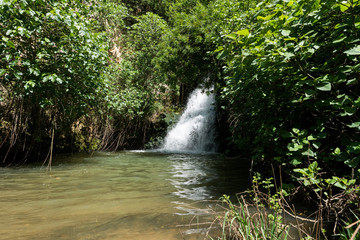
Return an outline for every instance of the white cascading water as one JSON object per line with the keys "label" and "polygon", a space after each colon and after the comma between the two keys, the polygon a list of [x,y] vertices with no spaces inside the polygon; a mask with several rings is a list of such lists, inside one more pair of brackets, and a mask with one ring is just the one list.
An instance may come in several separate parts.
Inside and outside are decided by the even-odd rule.
{"label": "white cascading water", "polygon": [[190,152],[194,153],[215,152],[216,150],[216,144],[215,142],[216,132],[215,97],[213,93],[208,94],[200,89],[195,89],[190,96],[184,112],[181,116],[178,122],[168,133],[164,141],[164,144],[162,150],[172,152]]}

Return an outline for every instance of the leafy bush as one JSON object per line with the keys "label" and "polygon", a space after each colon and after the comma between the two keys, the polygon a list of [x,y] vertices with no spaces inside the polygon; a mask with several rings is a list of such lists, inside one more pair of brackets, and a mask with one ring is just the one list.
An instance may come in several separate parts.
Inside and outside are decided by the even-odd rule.
{"label": "leafy bush", "polygon": [[0,138],[3,163],[9,154],[17,155],[17,159],[27,158],[34,153],[39,154],[45,149],[50,147],[50,138],[54,138],[55,129],[57,138],[62,138],[70,131],[71,125],[74,121],[88,112],[90,108],[94,108],[97,104],[103,85],[101,76],[107,64],[108,54],[108,42],[103,34],[92,32],[93,24],[91,20],[85,17],[89,11],[88,6],[76,1],[45,1],[41,0],[21,1],[6,0],[0,2],[0,30],[2,38],[0,45],[0,86],[1,90],[0,117],[3,131]]}
{"label": "leafy bush", "polygon": [[238,22],[238,29],[223,36],[231,42],[218,48],[218,58],[226,62],[227,79],[221,93],[225,107],[230,113],[230,118],[233,144],[241,148],[253,149],[252,154],[258,160],[264,159],[294,166],[305,166],[316,159],[327,171],[341,175],[351,175],[351,169],[355,169],[354,175],[359,176],[358,166],[360,161],[359,115],[360,99],[357,93],[359,86],[359,48],[358,33],[360,26],[359,10],[359,1],[274,1],[262,1],[254,8],[243,14]]}
{"label": "leafy bush", "polygon": [[[281,165],[285,173],[284,179],[294,182],[304,190],[308,200],[317,205],[319,215],[337,223],[339,218],[348,219],[352,210],[358,214],[358,203],[359,195],[357,181],[360,176],[360,126],[359,69],[360,43],[358,34],[360,26],[360,2],[331,0],[325,1],[292,1],[273,0],[261,2],[240,15],[230,13],[230,18],[234,23],[227,23],[223,33],[223,44],[215,50],[218,59],[224,61],[225,83],[220,82],[222,107],[228,112],[232,143],[236,148],[249,151],[255,163]],[[232,32],[225,31],[230,28]]]}

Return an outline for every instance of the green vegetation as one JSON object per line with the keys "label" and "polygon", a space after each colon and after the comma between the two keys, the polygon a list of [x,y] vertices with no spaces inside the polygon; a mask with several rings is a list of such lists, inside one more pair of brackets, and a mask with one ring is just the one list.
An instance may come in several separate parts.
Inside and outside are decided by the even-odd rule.
{"label": "green vegetation", "polygon": [[[231,201],[229,196],[223,196],[223,202],[226,204],[227,208],[226,212],[217,219],[222,227],[222,235],[220,239],[224,240],[227,239],[248,239],[250,240],[255,239],[284,240],[288,239],[289,233],[290,225],[284,223],[281,213],[281,208],[273,202],[266,202],[269,199],[261,199],[257,195],[253,204],[249,204],[249,201],[245,200],[243,195],[239,200],[239,204],[234,205]],[[271,207],[269,211],[266,207],[267,207]],[[263,205],[264,201],[267,206]],[[271,199],[272,200],[278,200],[276,199]]]}
{"label": "green vegetation", "polygon": [[[325,219],[335,223],[335,227],[327,235],[338,234],[342,226],[358,219],[359,214],[360,116],[359,74],[360,64],[360,0],[311,0],[166,0],[152,1],[112,0],[108,1],[26,0],[2,0],[0,4],[0,155],[3,166],[33,161],[51,160],[52,153],[76,151],[111,150],[142,147],[151,139],[161,139],[168,123],[161,118],[172,115],[180,109],[192,89],[200,85],[213,85],[218,98],[219,125],[222,148],[226,154],[246,153],[253,161],[254,169],[266,176],[279,175],[274,181],[282,185],[288,197],[299,197],[316,206],[319,222]],[[274,166],[275,171],[263,171],[269,166]]]}
{"label": "green vegetation", "polygon": [[91,10],[86,6],[79,3],[71,3],[67,1],[1,1],[0,10],[0,25],[1,37],[0,52],[1,124],[1,148],[3,163],[29,157],[28,154],[43,152],[44,145],[49,146],[50,139],[54,132],[58,143],[64,132],[69,131],[72,123],[85,114],[96,105],[100,90],[103,86],[101,76],[106,67],[108,56],[108,44],[103,34],[92,31],[92,21],[84,16]]}
{"label": "green vegetation", "polygon": [[[359,189],[356,183],[359,178],[359,130],[357,126],[359,121],[359,97],[358,93],[359,67],[359,5],[358,1],[264,1],[243,14],[237,22],[238,28],[234,31],[223,36],[230,41],[217,49],[219,59],[223,59],[226,64],[226,80],[221,91],[224,106],[230,117],[231,142],[239,149],[251,149],[252,160],[260,166],[271,164],[281,166],[284,181],[301,186],[305,198],[319,206],[318,213],[327,220],[352,217],[348,209],[358,210]],[[294,186],[293,191],[300,190]]]}
{"label": "green vegetation", "polygon": [[233,143],[239,147],[251,145],[252,155],[259,159],[263,159],[297,167],[313,161],[321,162],[327,169],[338,170],[344,175],[345,165],[350,176],[352,169],[356,169],[352,175],[356,176],[360,173],[357,169],[359,161],[358,155],[359,137],[358,119],[359,97],[356,91],[357,87],[359,67],[358,58],[360,53],[357,49],[359,45],[358,39],[359,21],[357,5],[349,1],[348,6],[344,2],[330,1],[322,2],[318,1],[312,2],[299,1],[279,2],[275,1],[268,4],[262,3],[242,16],[238,31],[225,35],[231,42],[218,48],[220,58],[226,61],[227,80],[222,90],[222,94],[232,121]]}

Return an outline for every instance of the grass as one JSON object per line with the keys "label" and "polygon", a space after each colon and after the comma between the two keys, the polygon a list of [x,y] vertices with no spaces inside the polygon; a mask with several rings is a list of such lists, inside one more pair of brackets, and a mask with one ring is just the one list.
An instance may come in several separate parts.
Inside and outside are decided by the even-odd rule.
{"label": "grass", "polygon": [[[360,218],[357,213],[353,212],[352,222],[348,217],[348,220],[339,226],[336,221],[329,221],[325,222],[320,208],[320,210],[311,216],[301,216],[295,211],[295,207],[289,204],[283,195],[281,190],[272,195],[269,190],[267,193],[260,191],[256,181],[252,191],[248,191],[238,195],[236,205],[231,201],[229,196],[224,195],[222,198],[222,204],[217,204],[221,207],[221,211],[216,213],[215,225],[220,226],[221,231],[217,238],[208,237],[213,240],[276,240],[299,239],[305,240],[324,239],[324,240],[331,239],[352,240],[360,240]],[[266,181],[266,184],[272,185]]]}
{"label": "grass", "polygon": [[224,215],[218,216],[216,221],[220,224],[222,231],[221,236],[216,239],[220,240],[238,240],[242,239],[253,240],[261,239],[272,240],[284,240],[288,239],[290,226],[283,223],[280,209],[273,208],[271,209],[267,208],[257,199],[251,203],[242,196],[238,200],[238,204],[234,205],[228,196],[223,196],[222,201],[225,205],[226,210]]}

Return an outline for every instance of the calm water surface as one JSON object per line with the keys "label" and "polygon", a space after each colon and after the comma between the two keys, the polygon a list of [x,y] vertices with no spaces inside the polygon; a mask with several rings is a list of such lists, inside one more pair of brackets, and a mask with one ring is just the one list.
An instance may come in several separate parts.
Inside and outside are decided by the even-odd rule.
{"label": "calm water surface", "polygon": [[51,239],[97,239],[101,240],[120,239],[168,240],[185,239],[204,239],[204,230],[201,225],[197,226],[191,223],[211,221],[208,210],[212,203],[204,200],[216,200],[224,194],[233,194],[246,189],[249,185],[248,167],[238,159],[234,160],[224,159],[217,155],[202,155],[168,154],[152,152],[122,152],[118,153],[98,153],[91,155],[77,154],[57,157],[54,161],[51,173],[37,166],[0,169],[0,239],[4,240]]}

